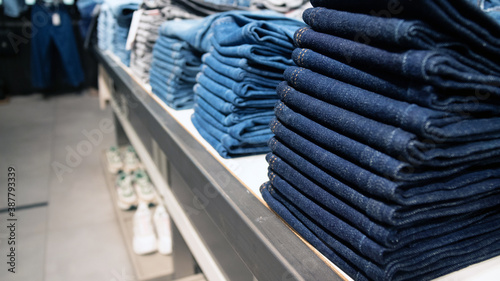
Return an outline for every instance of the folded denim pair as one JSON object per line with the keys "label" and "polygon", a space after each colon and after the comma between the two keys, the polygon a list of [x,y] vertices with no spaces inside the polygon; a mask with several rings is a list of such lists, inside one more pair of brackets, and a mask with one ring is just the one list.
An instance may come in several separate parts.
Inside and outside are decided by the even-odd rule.
{"label": "folded denim pair", "polygon": [[[438,49],[434,50],[421,50],[413,49],[400,53],[392,52],[340,37],[315,31],[309,27],[303,27],[295,33],[295,41],[299,47],[311,49],[343,63],[348,64],[365,71],[380,71],[394,75],[403,79],[413,80],[442,88],[453,90],[478,90],[495,92],[500,84],[500,77],[498,73],[492,72],[486,72],[477,65],[471,66],[465,65],[448,54]],[[332,49],[328,46],[337,46]]]}
{"label": "folded denim pair", "polygon": [[[498,53],[500,49],[495,42],[496,33],[485,34],[498,27],[492,20],[464,1],[453,2],[445,0],[396,3],[392,1],[315,1],[311,4],[327,8],[314,8],[304,12],[304,19],[311,27],[301,28],[293,35],[297,47],[291,58],[300,67],[292,66],[284,70],[284,81],[276,87],[280,101],[275,108],[275,117],[270,124],[274,136],[269,142],[272,153],[268,154],[269,180],[261,189],[264,200],[292,227],[334,263],[356,280],[428,280],[500,254],[500,229],[498,222],[500,199],[500,128],[499,109],[500,102]],[[472,43],[463,39],[469,36],[480,36],[484,41]],[[426,14],[422,6],[437,8]],[[436,22],[458,26],[438,27]],[[464,7],[471,7],[471,14],[466,13]],[[445,14],[449,19],[436,19]],[[326,9],[337,7],[341,11]]]}
{"label": "folded denim pair", "polygon": [[[273,188],[299,208],[303,214],[309,216],[314,223],[322,225],[326,232],[335,237],[344,244],[353,248],[356,252],[370,260],[375,264],[386,266],[390,265],[399,267],[411,266],[424,255],[431,253],[437,249],[443,251],[457,242],[467,239],[472,239],[500,231],[500,227],[497,222],[500,217],[500,212],[496,209],[490,209],[480,212],[472,213],[459,217],[454,217],[448,220],[434,221],[414,227],[398,228],[390,227],[386,228],[382,225],[373,223],[349,208],[340,208],[346,206],[335,206],[333,202],[323,198],[317,201],[314,194],[301,193],[278,175],[272,171],[269,174]],[[383,245],[372,237],[387,239],[392,239],[397,242],[397,247]],[[342,210],[339,217],[338,209]]]}
{"label": "folded denim pair", "polygon": [[[196,94],[195,113],[193,119],[202,136],[224,157],[233,157],[259,153],[268,152],[267,141],[272,136],[268,125],[273,115],[273,107],[278,99],[275,88],[281,80],[283,70],[293,64],[291,54],[294,48],[293,43],[293,34],[296,29],[304,25],[297,21],[273,14],[264,14],[256,16],[252,13],[228,12],[213,20],[207,33],[212,35],[202,40],[211,46],[206,54],[202,58],[203,64],[201,73],[197,75],[197,84],[194,89]],[[235,132],[233,128],[238,128],[246,133]],[[198,127],[205,125],[203,129]]]}
{"label": "folded denim pair", "polygon": [[[360,144],[360,151],[366,154],[362,158],[381,161],[387,155],[401,162],[395,162],[391,160],[383,161],[387,167],[379,168],[387,170],[383,174],[391,178],[399,180],[416,180],[418,172],[430,168],[439,168],[437,173],[443,173],[439,170],[461,171],[467,166],[475,165],[479,162],[485,164],[494,162],[499,152],[499,141],[498,137],[486,140],[464,141],[459,138],[472,138],[475,131],[483,131],[476,136],[487,139],[490,126],[495,124],[494,119],[490,122],[485,121],[485,126],[470,126],[469,136],[465,131],[467,126],[460,128],[455,135],[450,132],[445,139],[444,134],[439,133],[442,128],[430,129],[433,123],[441,125],[444,121],[426,119],[422,112],[408,115],[399,116],[387,124],[353,112],[348,109],[363,111],[376,110],[377,106],[371,100],[367,102],[358,102],[354,91],[349,92],[345,98],[346,104],[337,105],[315,98],[316,94],[310,95],[300,92],[289,86],[286,82],[282,82],[277,88],[277,92],[284,104],[276,107],[276,112],[289,124],[300,126],[300,116],[283,114],[280,111],[285,105],[318,124],[317,129],[318,138],[323,138],[325,142],[334,137],[334,132]],[[423,120],[422,128],[437,135],[428,134],[423,137],[403,129],[397,123],[407,117]],[[397,106],[388,102],[385,106],[388,116]],[[325,99],[336,98],[343,94],[339,91],[334,91],[339,94],[321,97]],[[351,103],[352,107],[345,108],[347,102]],[[351,157],[349,150],[344,157]],[[413,105],[405,113],[417,107]],[[334,139],[343,143],[340,137]],[[310,80],[314,83],[320,83],[320,81]],[[313,124],[310,120],[306,120],[309,124]],[[452,124],[452,128],[460,125]],[[325,136],[318,137],[324,132]],[[355,109],[357,105],[362,109]],[[419,124],[415,121],[413,125]],[[447,172],[448,176],[452,172]]]}
{"label": "folded denim pair", "polygon": [[153,48],[153,57],[150,70],[150,82],[154,94],[160,97],[169,106],[175,109],[183,109],[192,108],[194,101],[194,96],[193,87],[196,82],[196,76],[200,70],[201,60],[201,54],[192,48],[185,42],[176,39],[160,36]]}
{"label": "folded denim pair", "polygon": [[496,62],[472,50],[467,42],[462,42],[452,36],[444,34],[436,30],[429,25],[419,20],[404,20],[396,18],[386,18],[369,15],[339,11],[319,7],[305,11],[303,16],[306,23],[312,27],[315,31],[332,35],[386,50],[390,50],[394,52],[400,52],[413,49],[428,50],[436,50],[452,57],[461,63],[468,66],[482,71],[483,73],[498,74],[500,70],[500,65]]}
{"label": "folded denim pair", "polygon": [[[385,17],[391,17],[414,20],[414,19],[423,21],[442,33],[447,34],[469,45],[475,52],[484,56],[493,61],[498,61],[500,53],[500,25],[477,6],[472,4],[470,0],[426,0],[422,1],[402,0],[395,2],[391,0],[366,0],[346,1],[312,0],[311,2],[314,7],[323,7],[331,9],[339,10]],[[477,3],[480,1],[473,1]]]}
{"label": "folded denim pair", "polygon": [[[456,242],[452,242],[441,249],[432,250],[426,253],[411,254],[412,249],[407,250],[411,259],[402,258],[401,263],[397,260],[384,265],[375,263],[359,252],[359,250],[351,247],[323,227],[324,221],[318,224],[314,222],[314,217],[304,214],[301,208],[296,206],[294,202],[290,201],[269,183],[265,183],[261,188],[261,192],[265,201],[274,210],[294,229],[327,257],[355,280],[428,280],[457,270],[476,262],[482,261],[500,254],[499,231],[495,231]],[[489,224],[484,222],[474,226],[479,227],[491,227],[495,222]],[[459,239],[452,234],[442,239],[452,238],[448,241],[453,241]]]}
{"label": "folded denim pair", "polygon": [[402,79],[394,75],[387,74],[382,73],[378,70],[364,71],[321,54],[309,49],[300,48],[293,51],[292,57],[295,63],[299,66],[335,79],[394,99],[416,104],[420,106],[442,111],[452,112],[464,115],[493,116],[500,114],[500,89],[488,87],[484,89],[474,88],[459,90],[448,90],[418,82]]}
{"label": "folded denim pair", "polygon": [[[192,122],[202,137],[224,158],[231,158],[236,156],[240,156],[264,153],[268,152],[269,148],[266,146],[262,146],[262,142],[268,140],[271,135],[265,122],[265,121],[259,124],[255,122],[259,120],[248,120],[244,122],[226,129],[227,130],[221,130],[219,125],[215,126],[211,124],[218,124],[214,122],[207,121],[209,114],[204,112],[195,105],[195,112],[192,116]],[[233,136],[239,136],[236,138]]]}
{"label": "folded denim pair", "polygon": [[[278,13],[270,11],[251,12],[249,11],[237,11],[235,10],[211,15],[205,18],[179,21],[170,21],[163,24],[160,29],[160,34],[167,37],[174,38],[187,42],[191,46],[201,52],[209,52],[212,48],[211,38],[215,35],[212,26],[219,25],[213,23],[221,18],[227,18],[219,22],[220,24],[228,28],[219,34],[224,37],[228,35],[228,32],[232,31],[237,33],[231,35],[236,40],[241,40],[241,38],[247,38],[249,44],[264,44],[269,40],[275,40],[270,38],[278,34],[275,32],[264,31],[267,27],[262,28],[256,25],[253,29],[244,29],[240,27],[259,20],[269,26],[285,26],[285,28],[281,28],[280,34],[285,34],[289,39],[293,38],[293,34],[298,27],[304,26],[304,24],[296,20],[289,19]],[[263,33],[255,32],[263,30]],[[233,23],[237,23],[236,27]]]}
{"label": "folded denim pair", "polygon": [[140,0],[109,0],[111,1],[106,1],[102,4],[98,22],[98,46],[104,50],[109,50],[117,56],[125,65],[130,66],[130,51],[125,49],[129,30],[132,19],[133,12],[139,8]]}
{"label": "folded denim pair", "polygon": [[[325,197],[321,200],[330,200],[334,202],[344,202],[336,207],[350,206],[357,210],[360,214],[368,217],[372,222],[394,228],[402,229],[408,226],[415,228],[430,215],[435,220],[447,221],[451,216],[466,215],[468,210],[480,212],[482,206],[474,202],[467,202],[469,198],[479,199],[486,202],[488,200],[487,196],[498,194],[498,167],[490,173],[497,175],[490,178],[483,174],[473,183],[462,182],[458,188],[444,189],[444,183],[430,183],[426,186],[416,187],[431,190],[427,193],[416,195],[410,194],[406,197],[404,188],[395,189],[395,193],[405,205],[398,204],[373,195],[365,188],[350,184],[331,174],[329,170],[316,163],[305,155],[300,155],[300,152],[289,148],[274,137],[271,141],[273,154],[268,156],[270,170],[280,175],[284,179],[300,188],[304,188],[304,192],[312,192],[321,193],[317,190],[323,190],[331,194],[327,197],[325,192],[321,192]],[[398,246],[387,243],[395,243],[396,240],[389,238],[377,238],[385,245]],[[464,207],[464,211],[450,209],[455,206]],[[389,235],[400,235],[395,231]],[[361,230],[368,233],[375,230]],[[465,177],[461,177],[454,180],[456,182]],[[490,201],[489,206],[494,203]]]}

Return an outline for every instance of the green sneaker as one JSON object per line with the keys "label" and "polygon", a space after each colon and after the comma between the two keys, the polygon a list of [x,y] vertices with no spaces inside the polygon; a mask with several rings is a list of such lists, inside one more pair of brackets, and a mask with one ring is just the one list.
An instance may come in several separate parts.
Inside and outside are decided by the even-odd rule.
{"label": "green sneaker", "polygon": [[156,193],[152,184],[147,174],[144,170],[140,169],[136,170],[133,174],[133,185],[136,192],[140,201],[142,202],[151,203],[155,204],[157,202],[156,197],[157,199]]}
{"label": "green sneaker", "polygon": [[129,175],[122,171],[118,172],[115,184],[118,197],[118,207],[124,210],[127,210],[133,207],[137,206],[138,202],[137,197],[131,184],[131,180]]}
{"label": "green sneaker", "polygon": [[126,173],[130,173],[134,171],[140,167],[140,163],[138,158],[137,157],[135,150],[132,146],[128,146],[125,152],[124,153],[123,160],[124,164],[123,165],[123,169]]}

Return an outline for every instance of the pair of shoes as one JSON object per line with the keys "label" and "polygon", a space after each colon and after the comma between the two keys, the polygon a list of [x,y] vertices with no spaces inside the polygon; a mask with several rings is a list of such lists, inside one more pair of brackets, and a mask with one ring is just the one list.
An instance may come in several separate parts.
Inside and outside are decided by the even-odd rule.
{"label": "pair of shoes", "polygon": [[163,205],[160,204],[156,209],[152,218],[151,213],[147,204],[143,202],[141,202],[138,207],[136,212],[134,215],[134,228],[133,249],[136,254],[141,255],[149,254],[158,251],[160,254],[167,255],[171,254],[172,250],[172,239],[170,218]]}
{"label": "pair of shoes", "polygon": [[147,204],[157,204],[157,196],[153,186],[150,181],[149,177],[144,170],[140,169],[141,170],[137,170],[132,174],[128,174],[124,171],[120,170],[117,175],[116,182],[115,184],[118,196],[118,205],[122,210],[127,210],[138,205],[139,202],[143,202]]}
{"label": "pair of shoes", "polygon": [[123,155],[120,155],[119,147],[113,146],[106,151],[106,157],[108,165],[108,172],[115,174],[119,171],[122,170],[128,173],[132,172],[141,167],[141,163],[137,157],[135,150],[132,146],[128,146],[124,151]]}

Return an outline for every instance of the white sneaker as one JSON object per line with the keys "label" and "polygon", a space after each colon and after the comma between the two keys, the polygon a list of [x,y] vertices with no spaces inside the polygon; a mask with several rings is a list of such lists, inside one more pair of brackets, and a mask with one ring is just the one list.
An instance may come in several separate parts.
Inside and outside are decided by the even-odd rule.
{"label": "white sneaker", "polygon": [[134,215],[134,228],[133,249],[135,253],[139,255],[143,255],[151,253],[157,251],[157,241],[152,222],[152,216],[147,204],[148,203],[140,202],[136,212]]}
{"label": "white sneaker", "polygon": [[117,147],[115,146],[111,146],[106,152],[106,156],[108,167],[108,171],[113,174],[116,174],[119,170],[123,168],[123,163],[120,157],[119,151]]}
{"label": "white sneaker", "polygon": [[147,203],[151,203],[155,204],[157,202],[156,198],[156,194],[153,185],[152,185],[148,176],[144,170],[140,169],[139,169],[134,172],[133,177],[133,185],[136,192],[138,196],[139,200]]}
{"label": "white sneaker", "polygon": [[118,197],[118,205],[121,209],[126,210],[130,209],[132,207],[136,206],[138,202],[137,197],[131,184],[130,176],[122,171],[118,172],[115,184]]}
{"label": "white sneaker", "polygon": [[137,157],[135,150],[132,146],[127,146],[125,153],[124,151],[123,162],[123,170],[127,173],[129,173],[139,168],[140,164],[140,163]]}
{"label": "white sneaker", "polygon": [[172,253],[172,240],[171,223],[170,218],[164,206],[161,203],[156,209],[154,215],[154,221],[157,233],[158,239],[158,249],[159,253],[164,255],[168,255]]}

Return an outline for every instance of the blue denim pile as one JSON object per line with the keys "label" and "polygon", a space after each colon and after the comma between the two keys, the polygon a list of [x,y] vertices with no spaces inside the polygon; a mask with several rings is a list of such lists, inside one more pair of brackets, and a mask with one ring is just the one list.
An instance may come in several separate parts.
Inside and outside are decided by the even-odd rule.
{"label": "blue denim pile", "polygon": [[[160,26],[159,37],[153,49],[153,56],[151,65],[149,82],[151,83],[153,93],[159,97],[169,106],[175,109],[185,109],[192,108],[194,103],[194,96],[193,87],[196,82],[196,76],[200,70],[201,62],[201,55],[208,50],[206,42],[202,47],[200,38],[207,33],[211,22],[219,16],[218,11],[222,11],[230,6],[221,6],[214,4],[201,1],[181,0],[164,0],[170,3],[166,7],[162,9],[162,12],[167,19],[186,19],[184,20],[170,20],[165,22]],[[207,17],[203,19],[196,18]]]}
{"label": "blue denim pile", "polygon": [[192,108],[194,99],[193,94],[193,87],[195,83],[196,74],[200,71],[201,59],[201,54],[184,41],[160,35],[153,49],[153,58],[150,71],[150,82],[153,93],[159,97],[169,106],[175,109],[183,109]]}
{"label": "blue denim pile", "polygon": [[275,89],[282,78],[284,69],[294,64],[290,56],[294,48],[293,41],[293,33],[304,24],[295,20],[288,19],[275,13],[254,14],[247,12],[227,12],[214,20],[210,28],[213,35],[209,39],[210,51],[203,55],[201,71],[196,78],[197,83],[194,88],[195,96],[195,112],[192,117],[192,122],[200,133],[217,151],[222,157],[227,158],[268,152],[267,142],[272,135],[268,125],[273,115],[273,108],[278,98]]}
{"label": "blue denim pile", "polygon": [[108,50],[115,54],[125,65],[129,66],[130,62],[130,51],[125,49],[129,30],[132,19],[133,12],[139,8],[140,0],[105,0],[101,6],[101,10],[98,21],[98,47],[103,50]]}
{"label": "blue denim pile", "polygon": [[292,57],[297,66],[286,68],[283,81],[276,90],[280,98],[271,127],[274,137],[268,142],[272,152],[267,155],[270,181],[261,186],[262,194],[268,205],[309,242],[355,280],[428,280],[485,260],[500,255],[500,71],[500,27],[494,20],[466,1],[446,0],[399,1],[400,7],[389,0],[312,0],[313,8],[305,11],[303,19],[310,27],[300,28],[293,37],[298,48],[293,51]]}

